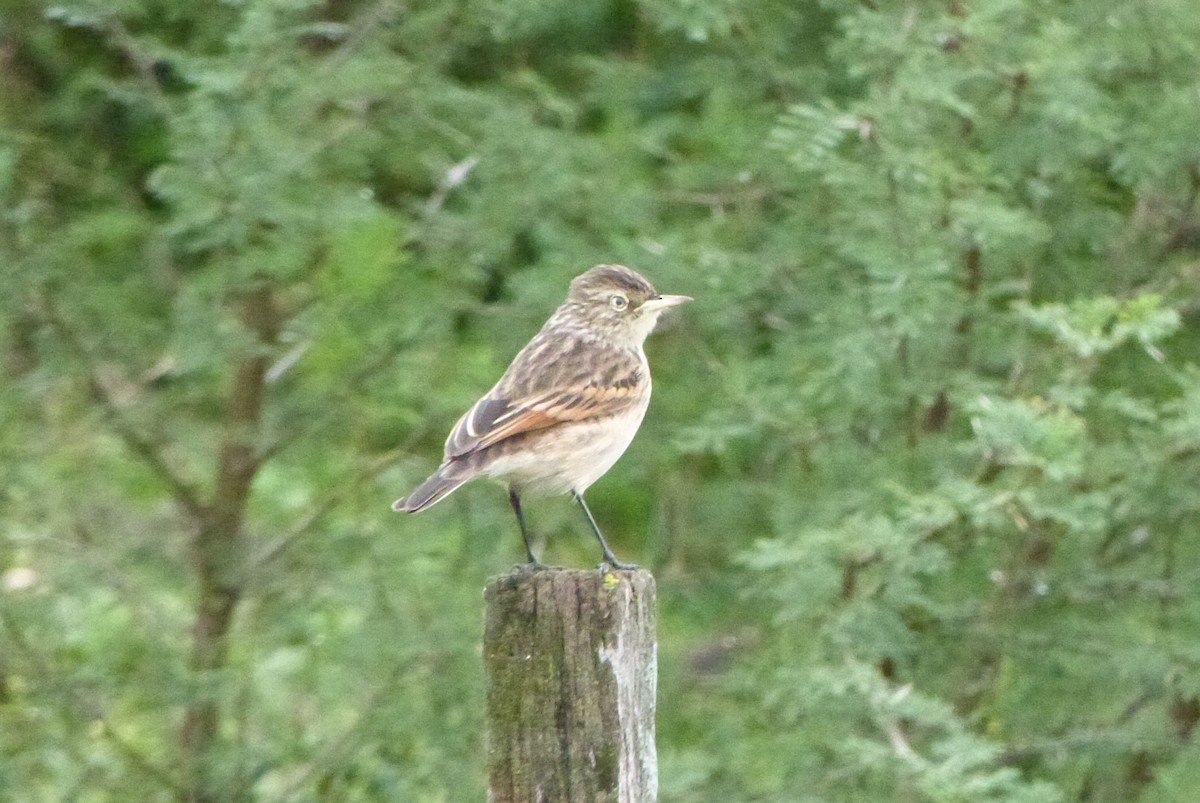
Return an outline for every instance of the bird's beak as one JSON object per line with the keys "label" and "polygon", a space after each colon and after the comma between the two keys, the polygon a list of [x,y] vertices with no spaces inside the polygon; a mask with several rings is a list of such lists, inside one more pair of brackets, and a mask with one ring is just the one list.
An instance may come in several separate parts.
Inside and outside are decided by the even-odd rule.
{"label": "bird's beak", "polygon": [[664,310],[671,307],[692,301],[692,297],[684,295],[658,295],[650,298],[642,304],[643,311],[649,311],[654,312]]}

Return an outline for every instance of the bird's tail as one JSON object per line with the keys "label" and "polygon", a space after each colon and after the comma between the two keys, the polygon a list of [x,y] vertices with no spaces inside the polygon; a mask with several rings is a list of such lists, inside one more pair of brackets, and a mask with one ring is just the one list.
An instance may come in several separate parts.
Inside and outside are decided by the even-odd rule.
{"label": "bird's tail", "polygon": [[416,513],[433,505],[454,491],[468,480],[470,476],[449,476],[446,470],[447,466],[443,466],[408,495],[396,501],[392,506],[393,511],[401,512]]}

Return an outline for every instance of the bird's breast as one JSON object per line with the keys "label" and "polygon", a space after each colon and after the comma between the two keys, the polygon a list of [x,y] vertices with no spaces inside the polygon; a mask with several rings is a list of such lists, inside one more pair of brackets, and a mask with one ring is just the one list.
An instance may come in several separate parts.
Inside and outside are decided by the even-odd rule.
{"label": "bird's breast", "polygon": [[505,481],[519,488],[525,493],[557,494],[575,491],[581,493],[607,472],[626,450],[640,427],[649,403],[650,391],[647,372],[647,380],[636,401],[620,413],[610,416],[569,423],[536,432],[531,432],[489,455],[489,464],[481,469],[482,474]]}

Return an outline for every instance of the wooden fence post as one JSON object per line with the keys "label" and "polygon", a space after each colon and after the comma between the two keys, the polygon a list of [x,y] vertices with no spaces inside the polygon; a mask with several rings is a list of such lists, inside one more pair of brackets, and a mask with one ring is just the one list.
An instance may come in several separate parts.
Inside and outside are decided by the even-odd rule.
{"label": "wooden fence post", "polygon": [[646,570],[618,571],[522,570],[490,580],[485,592],[487,612],[483,647],[486,673],[489,803],[653,803],[657,797],[657,760],[655,742],[655,705],[657,661],[654,577]]}

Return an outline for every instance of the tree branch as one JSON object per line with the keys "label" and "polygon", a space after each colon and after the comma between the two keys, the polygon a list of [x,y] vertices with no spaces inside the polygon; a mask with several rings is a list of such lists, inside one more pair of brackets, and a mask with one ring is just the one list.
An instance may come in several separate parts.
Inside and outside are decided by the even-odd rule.
{"label": "tree branch", "polygon": [[170,491],[176,504],[193,520],[201,521],[207,512],[197,489],[174,470],[165,457],[162,446],[145,437],[125,414],[99,376],[97,359],[80,335],[65,319],[53,298],[44,295],[41,306],[45,318],[53,330],[58,333],[68,350],[83,367],[89,393],[101,407],[114,431],[130,451],[141,459]]}
{"label": "tree branch", "polygon": [[[245,511],[252,483],[262,463],[258,448],[266,375],[270,365],[269,347],[277,341],[282,319],[273,288],[265,282],[243,293],[236,301],[241,322],[256,338],[249,351],[235,365],[226,421],[218,452],[214,496],[203,523],[192,542],[191,556],[199,588],[192,638],[191,670],[202,683],[218,675],[228,664],[229,635],[244,586],[246,541],[244,527]],[[191,803],[207,803],[227,798],[214,771],[213,759],[220,732],[220,698],[211,688],[202,690],[189,703],[180,731],[180,744]]]}
{"label": "tree branch", "polygon": [[100,733],[130,764],[168,790],[181,801],[186,799],[184,788],[168,770],[155,764],[152,760],[118,734],[99,703],[74,685],[59,677],[48,660],[27,641],[23,631],[4,608],[0,605],[0,622],[11,644],[32,665],[37,679],[65,692],[74,705],[66,710],[83,713],[88,719],[101,723]]}
{"label": "tree branch", "polygon": [[[261,461],[265,462],[280,455],[291,446],[307,437],[319,432],[331,422],[345,421],[345,410],[335,404],[329,405],[321,416],[304,415],[303,420],[289,421],[286,428],[286,435],[267,446],[261,453]],[[364,364],[345,379],[340,387],[342,393],[356,390],[362,386],[363,382],[377,375],[379,370],[393,360],[400,347],[397,346],[389,349]],[[265,380],[268,385],[273,383],[278,377],[273,373],[279,364],[277,360],[266,373]]]}
{"label": "tree branch", "polygon": [[363,481],[373,479],[397,462],[399,453],[404,452],[404,446],[396,451],[376,459],[361,470],[354,478],[335,489],[314,505],[308,513],[288,531],[270,543],[251,559],[247,568],[247,578],[250,583],[258,577],[267,567],[305,535],[332,509]]}
{"label": "tree branch", "polygon": [[389,695],[394,693],[396,685],[404,670],[412,664],[412,659],[406,659],[396,663],[389,673],[364,700],[354,721],[339,735],[331,738],[314,752],[314,758],[307,762],[305,770],[292,780],[275,800],[286,801],[295,799],[304,786],[321,773],[327,772],[345,760],[345,755],[355,739],[380,709],[380,705]]}

